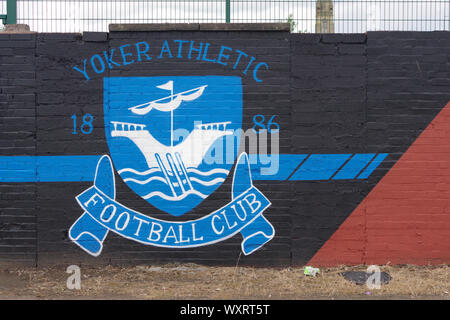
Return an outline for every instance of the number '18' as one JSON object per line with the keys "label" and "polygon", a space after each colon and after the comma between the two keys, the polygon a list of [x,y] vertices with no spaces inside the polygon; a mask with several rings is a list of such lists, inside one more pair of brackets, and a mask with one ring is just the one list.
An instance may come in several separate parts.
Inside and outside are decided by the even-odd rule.
{"label": "number '18'", "polygon": [[[91,114],[85,114],[82,118],[82,123],[80,127],[80,131],[84,134],[89,134],[93,131],[93,127],[92,122],[94,118],[93,117]],[[72,134],[78,134],[77,129],[77,117],[74,113],[71,118],[73,119],[73,130]]]}

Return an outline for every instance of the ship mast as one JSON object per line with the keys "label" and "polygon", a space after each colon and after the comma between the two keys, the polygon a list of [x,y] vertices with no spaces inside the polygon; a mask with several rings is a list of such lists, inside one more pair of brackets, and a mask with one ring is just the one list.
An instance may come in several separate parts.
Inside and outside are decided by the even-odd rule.
{"label": "ship mast", "polygon": [[[182,101],[191,101],[196,99],[203,94],[203,92],[207,85],[202,86],[182,92],[180,92],[174,95],[173,80],[171,80],[166,83],[155,87],[166,90],[170,91],[170,96],[165,97],[142,104],[128,108],[130,110],[134,113],[140,115],[144,115],[151,111],[154,107],[157,110],[165,112],[170,111],[171,113],[171,134],[170,139],[171,153],[173,150],[173,130],[174,122],[173,117],[174,117],[173,113],[174,109],[178,108]],[[164,103],[158,101],[162,101],[170,97],[170,102]],[[187,96],[186,94],[190,92],[194,92]]]}

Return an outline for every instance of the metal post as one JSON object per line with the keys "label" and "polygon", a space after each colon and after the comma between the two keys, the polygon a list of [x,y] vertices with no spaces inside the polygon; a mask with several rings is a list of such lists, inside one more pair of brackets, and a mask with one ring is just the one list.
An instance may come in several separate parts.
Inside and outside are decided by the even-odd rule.
{"label": "metal post", "polygon": [[7,0],[7,7],[6,24],[16,24],[17,22],[17,0]]}
{"label": "metal post", "polygon": [[230,23],[231,7],[231,0],[226,0],[226,23]]}
{"label": "metal post", "polygon": [[333,0],[316,0],[316,33],[334,33],[334,19]]}

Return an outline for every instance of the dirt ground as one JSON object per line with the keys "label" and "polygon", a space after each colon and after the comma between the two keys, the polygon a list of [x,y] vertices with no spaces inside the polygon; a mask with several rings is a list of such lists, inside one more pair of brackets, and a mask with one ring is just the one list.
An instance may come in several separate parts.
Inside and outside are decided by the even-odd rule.
{"label": "dirt ground", "polygon": [[67,266],[58,266],[50,268],[0,269],[0,299],[446,299],[450,299],[450,266],[425,267],[411,266],[380,266],[381,271],[388,272],[393,279],[379,289],[370,289],[365,285],[357,285],[344,279],[339,273],[346,271],[355,270],[366,271],[364,266],[354,267],[322,268],[319,276],[313,277],[303,275],[303,268],[261,268],[239,267],[210,267],[192,264],[172,264],[168,265],[125,267],[81,267],[81,289],[68,290],[66,282],[70,274],[66,273]]}

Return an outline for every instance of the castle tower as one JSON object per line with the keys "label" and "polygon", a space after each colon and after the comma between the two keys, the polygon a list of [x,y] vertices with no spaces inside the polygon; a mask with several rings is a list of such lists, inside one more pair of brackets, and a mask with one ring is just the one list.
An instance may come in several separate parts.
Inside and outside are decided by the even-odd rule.
{"label": "castle tower", "polygon": [[333,0],[316,0],[316,22],[315,33],[334,33],[334,19]]}

